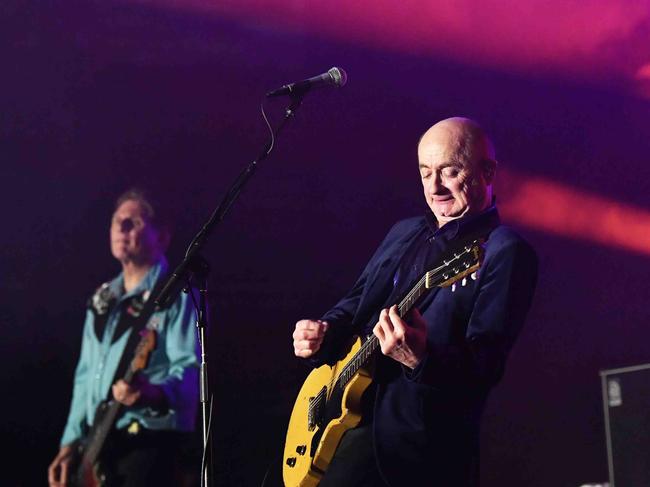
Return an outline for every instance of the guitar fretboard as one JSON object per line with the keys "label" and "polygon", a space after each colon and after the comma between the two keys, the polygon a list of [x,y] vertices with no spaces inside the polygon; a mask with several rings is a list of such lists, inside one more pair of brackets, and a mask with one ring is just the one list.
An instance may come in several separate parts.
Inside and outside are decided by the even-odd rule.
{"label": "guitar fretboard", "polygon": [[[88,465],[93,465],[96,461],[108,435],[115,422],[115,420],[122,407],[122,404],[112,399],[109,403],[104,415],[100,420],[95,423],[84,454],[83,461]],[[122,380],[130,384],[132,380],[135,372],[130,366]]]}
{"label": "guitar fretboard", "polygon": [[[398,305],[398,315],[403,318],[412,308],[415,304],[429,289],[458,279],[479,266],[479,252],[478,241],[475,240],[472,244],[467,246],[459,253],[454,253],[452,259],[444,260],[442,265],[424,274]],[[343,389],[361,368],[366,365],[373,354],[379,347],[379,341],[375,335],[371,334],[367,338],[359,350],[344,367],[335,382],[334,386]],[[475,262],[465,262],[460,265],[457,264],[469,255],[474,255]]]}
{"label": "guitar fretboard", "polygon": [[[375,335],[369,335],[359,350],[346,365],[341,372],[334,386],[343,389],[360,368],[365,365],[373,354],[379,347],[379,341]],[[427,290],[427,272],[418,282],[404,299],[398,304],[398,313],[400,317],[404,317],[411,309],[417,301]]]}

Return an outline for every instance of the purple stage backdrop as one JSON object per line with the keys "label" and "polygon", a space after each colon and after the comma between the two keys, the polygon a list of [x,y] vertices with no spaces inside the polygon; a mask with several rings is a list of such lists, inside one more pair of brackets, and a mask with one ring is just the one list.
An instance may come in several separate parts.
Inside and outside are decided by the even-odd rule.
{"label": "purple stage backdrop", "polygon": [[[96,286],[119,271],[108,247],[108,225],[115,196],[130,185],[146,185],[162,193],[177,222],[169,258],[172,266],[180,262],[184,249],[241,169],[259,153],[269,134],[258,109],[264,92],[340,65],[349,73],[347,87],[311,92],[204,251],[211,264],[209,362],[214,397],[215,477],[216,486],[256,486],[280,456],[293,399],[308,371],[292,356],[291,333],[296,319],[319,316],[347,290],[386,231],[397,220],[424,210],[417,170],[416,146],[419,135],[435,121],[457,114],[477,119],[493,135],[500,164],[497,194],[507,220],[532,242],[541,257],[540,283],[528,323],[512,353],[505,378],[492,395],[485,416],[482,443],[482,486],[572,487],[608,479],[599,369],[650,362],[647,277],[650,270],[650,131],[648,11],[634,7],[625,15],[609,0],[605,15],[594,0],[559,24],[552,24],[562,13],[533,2],[542,12],[513,12],[496,27],[475,17],[491,13],[466,1],[468,23],[451,7],[437,14],[430,2],[379,2],[380,16],[369,1],[345,11],[347,2],[288,2],[129,1],[51,2],[5,0],[0,7],[1,68],[0,117],[3,242],[0,253],[0,323],[2,335],[2,436],[6,450],[0,483],[9,486],[46,485],[46,467],[55,455],[67,412],[86,299]],[[286,100],[276,98],[265,106],[274,124],[281,118]],[[416,7],[427,4],[426,16],[437,19],[427,31]],[[591,31],[579,22],[609,18]]]}

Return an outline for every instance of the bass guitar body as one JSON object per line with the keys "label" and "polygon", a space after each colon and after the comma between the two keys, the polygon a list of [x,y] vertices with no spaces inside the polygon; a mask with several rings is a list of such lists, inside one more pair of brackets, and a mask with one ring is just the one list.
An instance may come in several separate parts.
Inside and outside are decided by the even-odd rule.
{"label": "bass guitar body", "polygon": [[118,404],[113,401],[103,401],[98,407],[96,411],[94,424],[88,434],[86,439],[79,444],[76,454],[76,461],[71,469],[71,478],[69,482],[69,487],[102,487],[105,483],[105,477],[101,470],[101,466],[97,460],[98,455],[104,444],[108,431],[112,426],[113,418],[114,414],[113,410],[117,409]]}
{"label": "bass guitar body", "polygon": [[306,379],[296,399],[289,423],[285,444],[283,460],[283,478],[286,487],[314,487],[318,485],[332,459],[342,437],[346,431],[357,426],[361,419],[361,397],[372,381],[371,372],[361,367],[343,388],[338,387],[341,375],[362,346],[361,339],[356,338],[345,357],[332,366],[324,365],[313,370]]}
{"label": "bass guitar body", "polygon": [[[101,471],[99,459],[102,451],[111,431],[122,408],[122,404],[112,399],[102,401],[97,408],[93,424],[85,439],[80,444],[77,454],[78,462],[72,466],[69,485],[73,487],[102,487],[106,482],[105,476]],[[123,379],[127,384],[131,383],[135,373],[145,368],[156,342],[156,331],[145,328],[140,334],[140,340],[136,348],[134,356]]]}
{"label": "bass guitar body", "polygon": [[93,464],[88,462],[82,457],[81,461],[76,467],[76,471],[68,483],[68,487],[102,487],[104,484],[104,477],[100,470],[98,463]]}

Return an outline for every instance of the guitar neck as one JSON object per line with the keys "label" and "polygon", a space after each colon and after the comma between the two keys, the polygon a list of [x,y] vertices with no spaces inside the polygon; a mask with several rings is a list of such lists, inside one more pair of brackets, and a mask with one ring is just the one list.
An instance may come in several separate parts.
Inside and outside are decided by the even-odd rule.
{"label": "guitar neck", "polygon": [[[360,368],[367,364],[369,360],[379,347],[379,341],[375,335],[369,335],[359,350],[350,360],[343,369],[337,380],[337,386],[344,388],[352,377],[357,373]],[[416,284],[402,301],[398,305],[398,313],[401,318],[405,317],[418,300],[427,290],[427,276],[425,275]]]}
{"label": "guitar neck", "polygon": [[114,424],[117,416],[120,411],[122,404],[116,401],[111,401],[100,420],[93,425],[93,429],[83,455],[85,464],[90,465],[94,464],[102,449],[106,439]]}
{"label": "guitar neck", "polygon": [[[92,468],[100,454],[107,438],[114,426],[116,419],[122,408],[122,404],[114,400],[105,400],[98,406],[93,423],[82,451],[82,459],[80,471],[83,475],[88,468]],[[136,373],[145,368],[148,361],[149,355],[154,348],[156,343],[156,335],[154,330],[147,329],[139,333],[141,337],[138,343],[133,357],[122,379],[126,384],[131,384]]]}
{"label": "guitar neck", "polygon": [[[462,249],[458,249],[448,256],[448,260],[442,259],[442,264],[424,274],[397,306],[399,316],[403,319],[423,295],[431,288],[448,286],[469,275],[479,268],[483,253],[480,239],[475,239],[471,244],[465,245]],[[379,347],[379,340],[373,335],[369,335],[359,350],[348,362],[342,370],[336,381],[337,386],[344,388],[361,367],[365,366],[370,358]]]}
{"label": "guitar neck", "polygon": [[[117,417],[123,405],[114,399],[106,403],[107,407],[102,413],[101,418],[96,418],[91,431],[87,445],[84,452],[84,460],[89,465],[94,464],[102,449],[107,437],[114,425]],[[135,372],[133,368],[129,367],[123,379],[129,385],[133,379]]]}

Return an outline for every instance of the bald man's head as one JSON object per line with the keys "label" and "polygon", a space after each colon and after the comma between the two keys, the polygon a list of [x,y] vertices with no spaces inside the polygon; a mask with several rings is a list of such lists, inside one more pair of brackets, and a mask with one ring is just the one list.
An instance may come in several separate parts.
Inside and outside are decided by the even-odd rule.
{"label": "bald man's head", "polygon": [[419,145],[425,142],[442,138],[454,138],[458,144],[458,152],[468,159],[474,156],[478,156],[482,158],[495,160],[495,156],[493,144],[481,126],[476,122],[468,118],[460,117],[452,117],[438,122],[428,129],[420,138]]}
{"label": "bald man's head", "polygon": [[421,138],[418,147],[418,155],[421,177],[426,201],[438,220],[439,224],[443,225],[449,221],[466,215],[480,212],[490,204],[492,193],[492,183],[496,167],[493,145],[482,128],[475,121],[465,118],[455,117],[440,121],[427,130]]}

